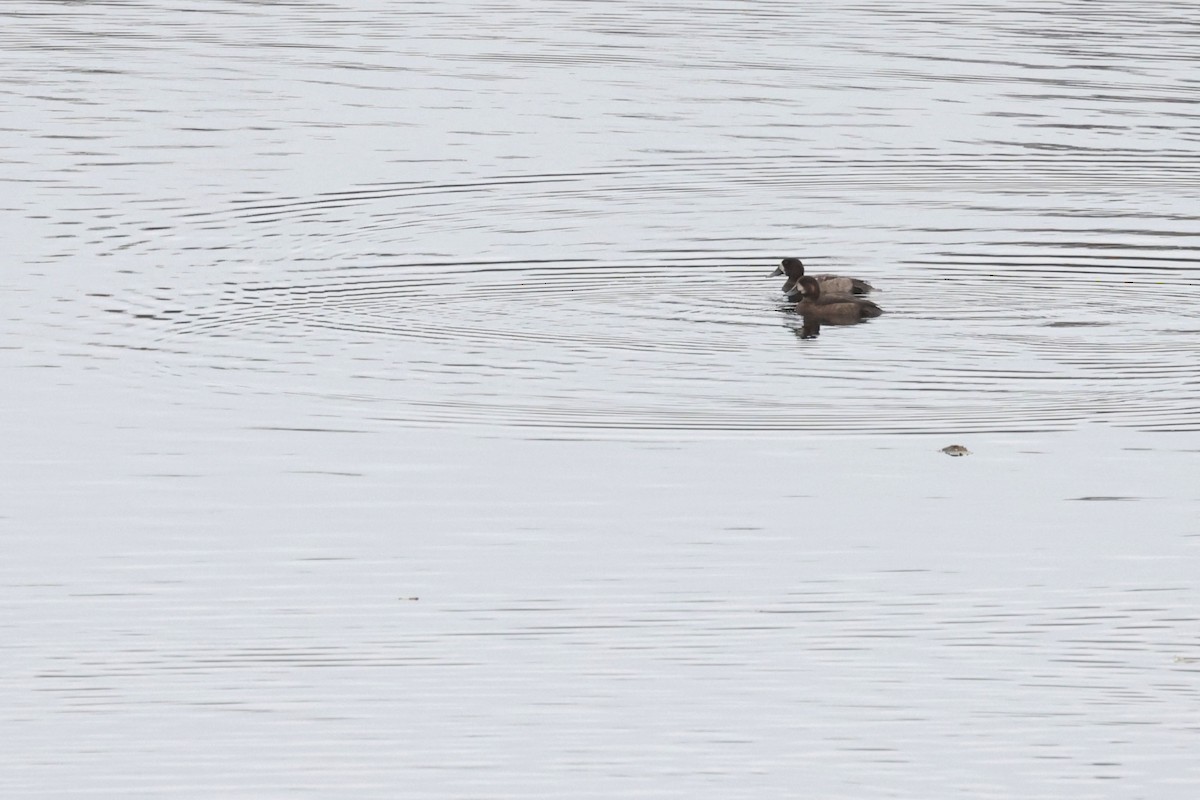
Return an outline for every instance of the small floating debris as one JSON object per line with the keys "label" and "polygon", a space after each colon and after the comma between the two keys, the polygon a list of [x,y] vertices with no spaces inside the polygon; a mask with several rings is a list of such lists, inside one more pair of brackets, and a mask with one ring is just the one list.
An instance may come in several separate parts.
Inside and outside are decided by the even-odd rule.
{"label": "small floating debris", "polygon": [[954,444],[943,448],[942,447],[941,452],[953,457],[965,456],[971,453],[965,446]]}

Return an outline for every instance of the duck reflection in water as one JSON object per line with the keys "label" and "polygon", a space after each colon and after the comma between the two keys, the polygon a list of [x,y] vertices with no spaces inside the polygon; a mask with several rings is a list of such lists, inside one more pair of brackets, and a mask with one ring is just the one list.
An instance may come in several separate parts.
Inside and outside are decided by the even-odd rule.
{"label": "duck reflection in water", "polygon": [[788,295],[788,302],[796,305],[790,310],[802,316],[804,324],[799,333],[802,338],[814,338],[819,335],[821,324],[840,325],[855,324],[863,320],[880,316],[884,311],[872,301],[851,294],[824,292],[817,278],[810,276],[803,276],[797,282],[798,291]]}

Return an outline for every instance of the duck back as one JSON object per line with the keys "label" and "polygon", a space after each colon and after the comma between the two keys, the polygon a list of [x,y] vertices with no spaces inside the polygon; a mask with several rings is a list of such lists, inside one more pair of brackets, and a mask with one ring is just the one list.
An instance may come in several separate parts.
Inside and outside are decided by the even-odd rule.
{"label": "duck back", "polygon": [[858,295],[865,294],[874,290],[873,286],[866,281],[848,277],[825,274],[816,276],[823,293],[851,294]]}

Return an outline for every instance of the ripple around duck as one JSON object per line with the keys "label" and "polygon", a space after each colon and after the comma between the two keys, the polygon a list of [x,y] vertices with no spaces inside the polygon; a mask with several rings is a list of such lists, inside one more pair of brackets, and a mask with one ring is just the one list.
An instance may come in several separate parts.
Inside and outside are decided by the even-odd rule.
{"label": "ripple around duck", "polygon": [[[1185,344],[1200,310],[1190,199],[1200,168],[1181,154],[1080,152],[1015,157],[915,156],[887,158],[700,158],[606,168],[583,173],[513,175],[478,181],[376,184],[305,198],[254,197],[211,211],[164,203],[157,219],[105,223],[94,245],[131,263],[169,264],[189,290],[173,290],[158,266],[150,296],[105,302],[126,325],[106,341],[171,353],[159,366],[181,376],[217,370],[224,391],[283,392],[344,400],[358,417],[411,424],[610,431],[705,431],[952,432],[1049,430],[1096,418],[1147,429],[1197,429],[1200,365]],[[797,215],[840,249],[886,253],[854,269],[881,288],[882,319],[804,339],[801,321],[780,303],[779,281],[764,279],[775,259],[690,233],[692,250],[658,247],[721,211],[756,225],[758,216],[773,215],[764,241],[797,235]],[[420,253],[479,251],[458,237],[477,236],[485,251],[550,254],[544,258],[459,260]],[[255,272],[238,271],[262,259],[274,239],[296,242],[296,249]],[[810,245],[804,253],[814,271],[851,271]],[[565,260],[562,242],[600,243]],[[625,252],[624,261],[587,257],[598,251]],[[620,247],[601,237],[615,234],[634,242]],[[129,229],[160,232],[139,240]]]}
{"label": "ripple around duck", "polygon": [[[496,224],[508,216],[525,218],[534,211],[564,215],[600,213],[593,202],[598,199],[620,206],[648,199],[706,194],[751,197],[761,188],[843,196],[876,197],[900,196],[902,203],[959,201],[960,197],[1050,196],[1086,193],[1089,198],[1108,196],[1122,201],[1137,193],[1191,192],[1200,178],[1200,168],[1192,152],[1091,152],[1057,151],[1043,155],[994,155],[984,159],[969,153],[873,158],[760,156],[753,159],[694,157],[656,163],[644,161],[581,172],[490,176],[479,180],[380,183],[305,197],[243,197],[218,210],[194,210],[183,204],[173,216],[133,219],[115,236],[130,237],[130,229],[157,234],[184,224],[193,231],[214,230],[226,235],[232,227],[247,226],[246,233],[256,241],[269,234],[261,229],[303,222],[340,222],[331,239],[341,236],[358,243],[375,230],[439,224]],[[104,246],[114,235],[111,219],[93,228],[100,235],[91,243]],[[121,246],[145,247],[153,240],[141,239]],[[147,210],[164,211],[164,201],[154,201]],[[936,187],[935,191],[913,193],[920,186]]]}
{"label": "ripple around duck", "polygon": [[[361,418],[391,423],[605,431],[814,432],[894,433],[1059,430],[1089,418],[1157,430],[1200,429],[1200,363],[1184,354],[1177,316],[1162,318],[1156,306],[1164,285],[1180,289],[1170,302],[1183,317],[1200,317],[1200,298],[1186,292],[1189,261],[1159,257],[1148,260],[1087,252],[1054,256],[1009,251],[942,255],[899,266],[878,299],[890,313],[865,325],[824,331],[818,340],[802,341],[799,321],[780,301],[760,259],[660,258],[658,263],[491,263],[381,266],[300,280],[251,282],[228,286],[208,301],[141,320],[159,325],[155,348],[169,353],[172,371],[219,369],[226,390],[257,391],[259,379],[283,391],[357,403]],[[921,307],[932,291],[940,298],[936,310]]]}

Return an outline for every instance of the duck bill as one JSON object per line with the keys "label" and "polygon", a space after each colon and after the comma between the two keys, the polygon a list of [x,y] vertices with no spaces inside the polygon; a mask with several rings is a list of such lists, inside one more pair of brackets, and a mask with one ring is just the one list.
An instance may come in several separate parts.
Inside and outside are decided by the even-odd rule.
{"label": "duck bill", "polygon": [[782,266],[775,269],[768,277],[776,277],[780,275],[784,274]]}

